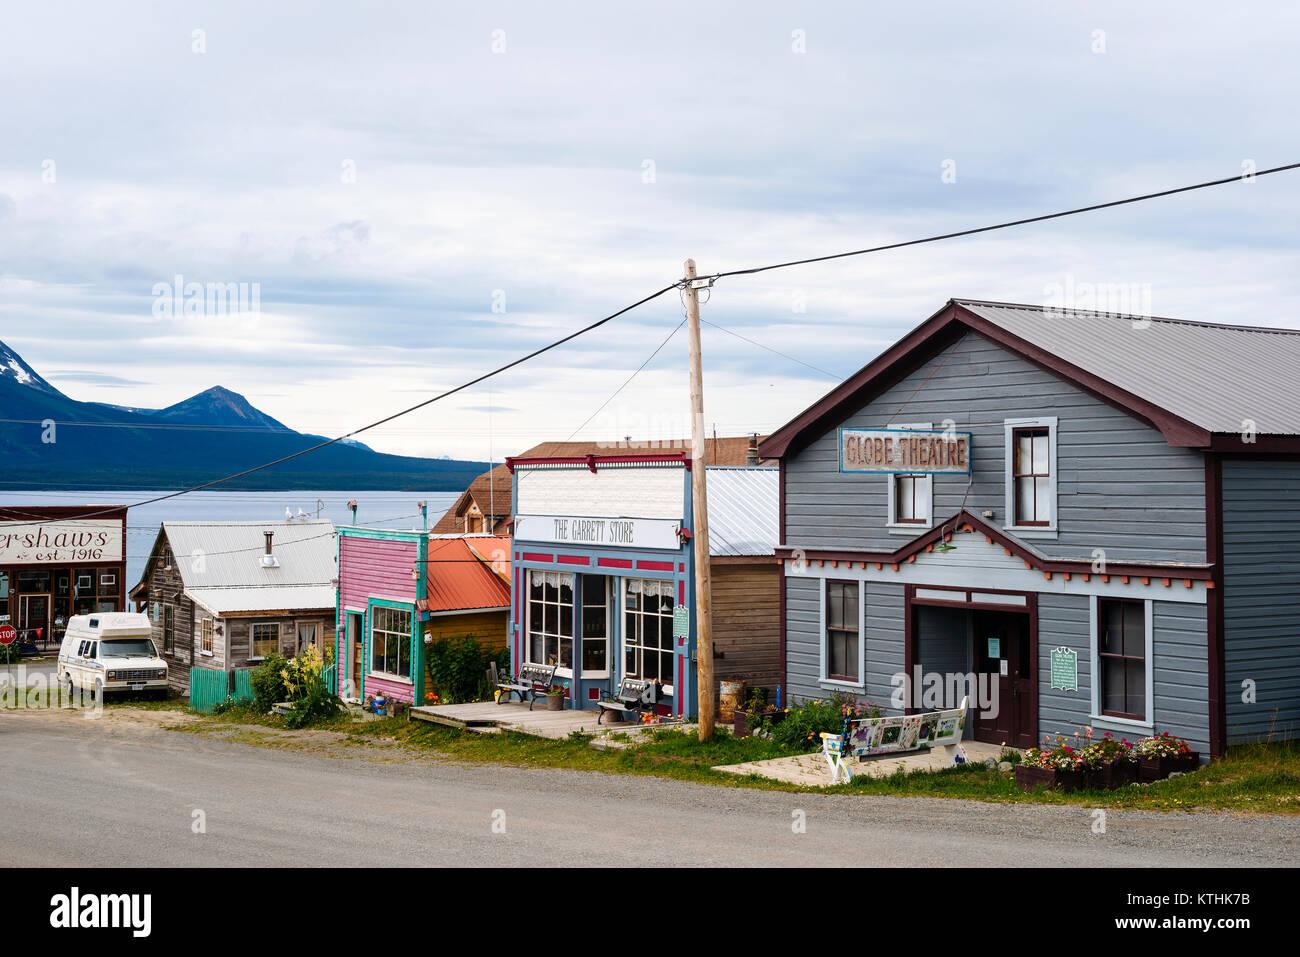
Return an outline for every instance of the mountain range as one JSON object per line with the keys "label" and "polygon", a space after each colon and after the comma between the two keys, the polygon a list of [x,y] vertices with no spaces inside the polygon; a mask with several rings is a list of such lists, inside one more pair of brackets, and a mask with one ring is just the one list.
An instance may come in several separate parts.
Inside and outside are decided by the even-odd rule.
{"label": "mountain range", "polygon": [[[196,485],[298,452],[324,441],[326,437],[298,432],[257,409],[240,394],[217,385],[162,410],[75,400],[54,387],[4,343],[0,341],[0,470],[6,488],[135,488],[168,489]],[[291,461],[219,486],[223,489],[396,489],[458,492],[489,467],[488,463],[382,454],[355,440],[342,441]]]}

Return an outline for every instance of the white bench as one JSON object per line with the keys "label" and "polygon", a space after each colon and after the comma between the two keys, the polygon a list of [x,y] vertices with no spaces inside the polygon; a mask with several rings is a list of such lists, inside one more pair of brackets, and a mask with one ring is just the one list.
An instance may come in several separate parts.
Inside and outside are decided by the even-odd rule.
{"label": "white bench", "polygon": [[937,748],[941,749],[950,766],[962,762],[960,743],[964,732],[968,710],[968,698],[963,698],[961,705],[955,709],[900,716],[862,719],[846,718],[841,734],[821,733],[823,754],[831,771],[831,784],[848,783],[853,777],[848,761],[853,757],[863,760],[872,755]]}

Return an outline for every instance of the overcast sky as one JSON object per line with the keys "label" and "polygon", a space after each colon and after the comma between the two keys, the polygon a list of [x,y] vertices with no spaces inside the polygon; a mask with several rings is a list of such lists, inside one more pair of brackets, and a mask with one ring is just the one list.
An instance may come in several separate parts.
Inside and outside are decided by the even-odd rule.
{"label": "overcast sky", "polygon": [[[335,435],[433,394],[573,330],[678,278],[689,255],[705,273],[880,244],[1065,208],[1300,161],[1295,105],[1300,7],[1279,4],[805,3],[223,3],[53,3],[10,5],[0,43],[0,338],[74,398],[158,408],[220,383],[296,430]],[[703,317],[824,371],[820,372],[705,326],[706,417],[724,435],[778,427],[953,296],[1043,303],[1056,285],[1142,291],[1154,315],[1298,327],[1300,172],[1018,230],[718,283]],[[364,437],[374,448],[410,454],[499,459],[540,441],[569,438],[653,351],[683,317],[673,292],[554,353]],[[689,431],[684,330],[578,435],[593,439],[671,437]],[[261,307],[252,315],[158,315],[156,283],[256,283]]]}

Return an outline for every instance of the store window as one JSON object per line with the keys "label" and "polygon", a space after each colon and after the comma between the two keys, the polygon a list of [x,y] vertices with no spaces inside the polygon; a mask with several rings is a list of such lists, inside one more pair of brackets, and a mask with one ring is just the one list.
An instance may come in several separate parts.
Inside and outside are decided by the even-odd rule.
{"label": "store window", "polygon": [[1097,647],[1100,707],[1103,715],[1141,721],[1147,721],[1147,614],[1145,601],[1122,599],[1097,599]]}
{"label": "store window", "polygon": [[1056,418],[1037,419],[1009,420],[1005,421],[1006,453],[1006,514],[1012,528],[1042,533],[1056,531],[1057,482]]}
{"label": "store window", "polygon": [[250,629],[251,659],[261,659],[279,652],[279,625],[275,622],[257,622],[251,624]]}
{"label": "store window", "polygon": [[9,595],[9,576],[7,572],[0,571],[0,620],[8,620],[10,614],[9,607],[10,596]]}
{"label": "store window", "polygon": [[379,606],[374,606],[371,612],[371,672],[403,679],[411,679],[411,651],[414,617],[412,610]]}
{"label": "store window", "polygon": [[861,683],[861,674],[859,596],[860,584],[856,582],[836,581],[827,581],[825,599],[825,664],[824,668],[825,678],[834,681]]}
{"label": "store window", "polygon": [[624,676],[659,681],[670,686],[674,680],[674,657],[673,618],[676,601],[676,583],[670,580],[627,579],[625,585],[623,644],[625,656]]}
{"label": "store window", "polygon": [[548,572],[528,570],[527,651],[529,663],[544,665],[556,664],[563,669],[571,669],[573,665],[574,625],[574,577],[572,573]]}
{"label": "store window", "polygon": [[608,673],[609,599],[608,577],[595,575],[584,575],[581,580],[582,671],[584,676],[597,676]]}

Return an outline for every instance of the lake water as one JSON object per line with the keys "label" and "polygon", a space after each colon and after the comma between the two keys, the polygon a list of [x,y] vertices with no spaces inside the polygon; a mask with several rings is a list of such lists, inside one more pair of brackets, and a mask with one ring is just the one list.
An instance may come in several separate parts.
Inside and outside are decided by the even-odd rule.
{"label": "lake water", "polygon": [[[417,502],[426,500],[431,527],[457,499],[459,493],[395,491],[234,491],[205,490],[129,510],[127,517],[127,589],[138,582],[162,521],[283,521],[286,507],[296,516],[300,509],[313,517],[328,519],[339,525],[352,523],[348,500],[358,501],[357,525],[402,529],[422,527]],[[127,505],[156,497],[167,492],[132,490],[123,492],[101,491],[0,491],[0,506],[42,505]]]}

